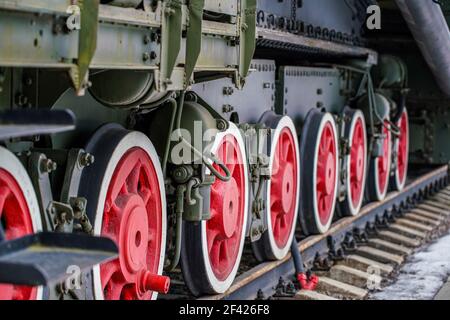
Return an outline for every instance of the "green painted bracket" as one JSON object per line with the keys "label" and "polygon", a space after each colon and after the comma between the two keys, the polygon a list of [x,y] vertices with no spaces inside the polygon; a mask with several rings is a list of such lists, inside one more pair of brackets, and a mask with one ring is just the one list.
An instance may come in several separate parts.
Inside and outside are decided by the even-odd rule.
{"label": "green painted bracket", "polygon": [[238,86],[243,86],[245,82],[245,78],[247,77],[252,59],[255,51],[256,45],[256,0],[241,0],[240,23],[240,54],[239,77]]}
{"label": "green painted bracket", "polygon": [[205,0],[190,0],[188,6],[188,18],[189,16],[187,31],[186,51],[185,74],[185,85],[189,85],[189,81],[194,71],[194,69],[201,51],[202,33],[203,10],[204,8]]}
{"label": "green painted bracket", "polygon": [[85,87],[85,81],[89,71],[89,67],[96,51],[99,9],[99,0],[78,0],[77,4],[80,8],[81,29],[80,29],[79,34],[78,57],[76,65],[70,72],[71,78],[77,93],[81,95]]}
{"label": "green painted bracket", "polygon": [[181,48],[182,30],[182,0],[167,0],[163,2],[162,36],[161,55],[160,78],[160,86],[162,90],[165,90],[170,81]]}

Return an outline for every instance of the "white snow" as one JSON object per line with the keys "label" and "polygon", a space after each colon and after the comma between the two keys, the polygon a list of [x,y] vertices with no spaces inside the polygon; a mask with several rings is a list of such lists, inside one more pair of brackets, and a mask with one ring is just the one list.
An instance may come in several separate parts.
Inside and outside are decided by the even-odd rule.
{"label": "white snow", "polygon": [[401,269],[397,280],[393,284],[383,288],[381,292],[377,292],[371,295],[370,299],[383,300],[432,300],[436,294],[447,280],[450,274],[450,233],[444,237],[439,239],[424,250],[413,255]]}

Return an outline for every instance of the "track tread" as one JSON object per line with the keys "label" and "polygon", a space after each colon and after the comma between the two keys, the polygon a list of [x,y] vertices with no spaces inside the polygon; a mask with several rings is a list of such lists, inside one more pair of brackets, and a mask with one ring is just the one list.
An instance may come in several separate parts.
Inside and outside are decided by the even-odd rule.
{"label": "track tread", "polygon": [[375,239],[369,239],[369,241],[367,245],[383,251],[398,255],[405,256],[409,255],[413,253],[412,249],[403,245],[395,244],[391,242],[383,240],[378,238],[373,238]]}
{"label": "track tread", "polygon": [[383,240],[389,241],[394,243],[397,244],[403,245],[412,248],[418,247],[421,245],[421,241],[414,239],[401,235],[398,234],[391,231],[380,231],[379,233],[379,237]]}
{"label": "track tread", "polygon": [[388,264],[393,264],[397,266],[402,264],[404,260],[403,256],[393,254],[391,253],[367,246],[365,246],[358,248],[356,252],[357,254],[369,259],[371,259],[381,263]]}
{"label": "track tread", "polygon": [[315,300],[320,301],[335,300],[339,300],[339,299],[323,294],[320,293],[316,291],[312,291],[302,290],[295,295],[294,300]]}
{"label": "track tread", "polygon": [[380,276],[372,274],[356,269],[343,265],[335,265],[330,270],[330,278],[354,286],[361,288],[366,288],[369,281],[375,281],[381,283],[382,279]]}
{"label": "track tread", "polygon": [[350,285],[333,279],[328,277],[320,277],[317,289],[320,293],[323,293],[327,295],[344,299],[364,299],[368,295],[368,291],[355,286]]}
{"label": "track tread", "polygon": [[394,267],[385,263],[381,263],[381,262],[370,259],[361,255],[355,254],[353,254],[346,257],[343,262],[339,263],[345,265],[349,267],[357,269],[362,271],[366,271],[371,267],[375,267],[379,269],[383,275],[387,275],[391,274],[394,270]]}

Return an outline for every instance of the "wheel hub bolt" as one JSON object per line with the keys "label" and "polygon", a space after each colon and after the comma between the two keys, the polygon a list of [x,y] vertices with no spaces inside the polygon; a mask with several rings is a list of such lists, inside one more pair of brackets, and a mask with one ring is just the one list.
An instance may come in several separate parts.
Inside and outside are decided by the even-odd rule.
{"label": "wheel hub bolt", "polygon": [[53,161],[50,159],[43,159],[41,163],[41,171],[45,173],[50,173],[56,170],[57,168],[57,163]]}
{"label": "wheel hub bolt", "polygon": [[80,157],[79,162],[81,166],[86,167],[87,167],[93,164],[95,160],[95,157],[91,154],[87,153],[83,153]]}

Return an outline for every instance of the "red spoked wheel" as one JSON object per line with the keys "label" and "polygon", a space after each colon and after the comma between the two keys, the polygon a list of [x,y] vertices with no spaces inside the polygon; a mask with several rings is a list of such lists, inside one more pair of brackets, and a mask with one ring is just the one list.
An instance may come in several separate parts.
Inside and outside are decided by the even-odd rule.
{"label": "red spoked wheel", "polygon": [[366,124],[364,116],[362,112],[358,110],[351,110],[348,115],[351,116],[351,122],[345,129],[345,137],[349,142],[349,153],[344,160],[344,164],[347,172],[345,184],[346,190],[346,199],[341,205],[343,214],[347,216],[356,216],[359,212],[363,202],[366,181],[367,163],[367,145]]}
{"label": "red spoked wheel", "polygon": [[394,137],[394,141],[393,143],[395,150],[393,162],[396,163],[394,174],[391,178],[391,184],[393,189],[399,191],[403,190],[405,186],[407,177],[408,166],[409,152],[409,122],[408,113],[405,107],[397,123],[397,127],[399,128],[400,132],[400,137]]}
{"label": "red spoked wheel", "polygon": [[[42,225],[39,211],[39,207],[35,192],[29,177],[19,160],[7,149],[0,147],[0,219],[7,240],[11,240],[42,231]],[[32,287],[4,284],[0,284],[0,300],[34,300],[42,298],[42,287]]]}
{"label": "red spoked wheel", "polygon": [[339,156],[338,151],[338,140],[336,124],[334,119],[331,114],[327,113],[313,112],[306,118],[301,141],[302,166],[303,170],[301,192],[301,213],[299,217],[304,234],[308,234],[325,233],[330,227],[334,214],[337,199],[338,181],[339,170],[338,165]]}
{"label": "red spoked wheel", "polygon": [[230,287],[236,275],[240,262],[245,238],[245,234],[248,217],[248,173],[244,142],[238,129],[234,124],[230,124],[230,128],[225,132],[217,135],[211,150],[227,167],[231,174],[231,179],[226,182],[217,179],[211,187],[210,200],[210,219],[199,224],[186,222],[184,226],[181,260],[182,264],[182,269],[186,284],[194,295],[223,293]]}
{"label": "red spoked wheel", "polygon": [[388,190],[390,174],[392,146],[391,141],[391,132],[389,128],[389,122],[390,121],[386,120],[382,128],[383,135],[384,137],[382,141],[381,148],[381,155],[378,157],[372,157],[370,161],[370,165],[368,177],[368,184],[367,188],[370,201],[381,201],[386,197]]}
{"label": "red spoked wheel", "polygon": [[91,140],[86,150],[95,156],[96,161],[92,167],[87,168],[83,174],[80,191],[92,206],[87,210],[94,224],[94,234],[112,238],[119,246],[119,259],[94,267],[93,273],[94,283],[94,295],[96,299],[117,300],[145,300],[156,299],[158,293],[167,293],[171,281],[166,277],[161,276],[165,252],[166,230],[166,207],[163,177],[156,151],[147,137],[143,133],[127,131],[120,127],[106,126],[99,130]]}
{"label": "red spoked wheel", "polygon": [[274,117],[269,114],[264,117],[266,125],[271,127],[271,123],[276,122],[275,130],[273,130],[269,152],[270,158],[269,166],[271,173],[271,180],[267,183],[266,202],[267,206],[266,213],[267,230],[260,239],[252,244],[256,257],[260,260],[279,260],[284,258],[289,251],[295,231],[297,221],[300,190],[300,163],[299,146],[295,126],[290,117]]}

